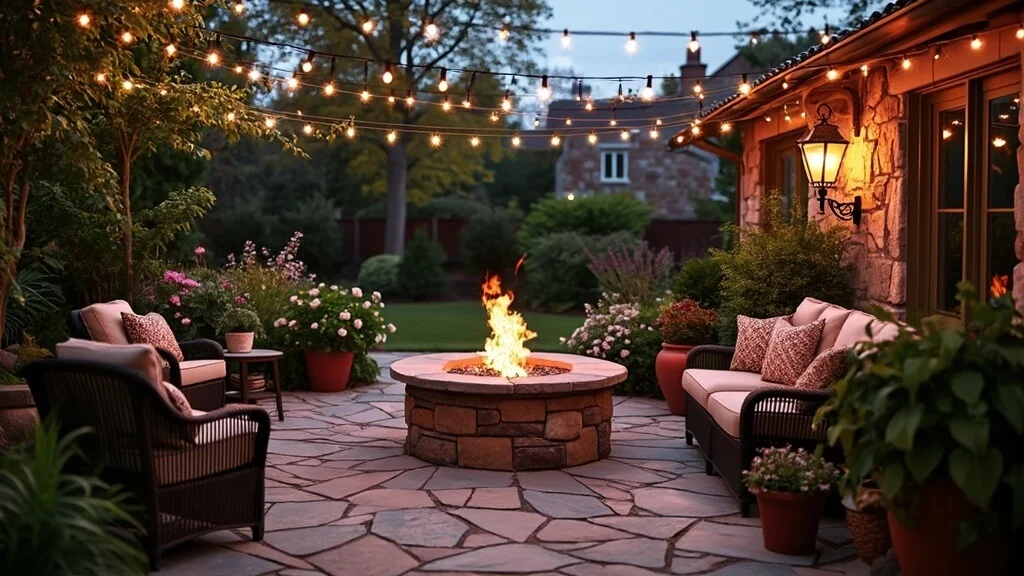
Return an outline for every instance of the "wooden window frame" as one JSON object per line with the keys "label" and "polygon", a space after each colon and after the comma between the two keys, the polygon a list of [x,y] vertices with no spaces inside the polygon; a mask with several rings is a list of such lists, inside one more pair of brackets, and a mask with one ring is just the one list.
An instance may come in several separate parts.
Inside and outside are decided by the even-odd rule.
{"label": "wooden window frame", "polygon": [[807,132],[803,129],[797,129],[764,141],[763,155],[764,161],[762,177],[763,190],[766,195],[769,190],[776,189],[783,190],[781,162],[786,152],[796,149],[794,193],[790,215],[791,217],[799,203],[803,201],[803,208],[806,216],[809,195],[810,191],[803,164],[797,144],[797,140]]}

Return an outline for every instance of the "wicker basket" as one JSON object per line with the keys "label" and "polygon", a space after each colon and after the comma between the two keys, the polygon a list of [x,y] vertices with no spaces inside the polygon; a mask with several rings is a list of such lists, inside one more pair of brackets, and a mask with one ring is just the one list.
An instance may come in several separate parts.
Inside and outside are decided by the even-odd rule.
{"label": "wicker basket", "polygon": [[[847,524],[858,556],[861,560],[869,565],[877,558],[885,555],[892,546],[886,511],[882,505],[869,496],[868,498],[859,498],[856,506],[850,497],[845,498],[843,502],[845,509]],[[862,489],[862,496],[867,493],[873,489]]]}

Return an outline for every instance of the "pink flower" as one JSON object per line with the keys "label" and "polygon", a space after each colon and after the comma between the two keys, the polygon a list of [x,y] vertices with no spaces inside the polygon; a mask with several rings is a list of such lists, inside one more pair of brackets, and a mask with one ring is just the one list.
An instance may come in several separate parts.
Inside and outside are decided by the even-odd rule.
{"label": "pink flower", "polygon": [[309,295],[313,297],[316,297],[320,295],[320,290],[316,288],[312,288],[314,289],[309,290]]}
{"label": "pink flower", "polygon": [[247,300],[244,296],[238,295],[240,296],[236,296],[235,300],[236,304],[242,305],[246,304]]}
{"label": "pink flower", "polygon": [[315,322],[311,324],[310,328],[314,330],[318,329],[319,328],[319,324],[316,322]]}
{"label": "pink flower", "polygon": [[363,324],[362,320],[357,318],[358,319],[354,320],[353,324],[356,329],[361,329],[363,325]]}
{"label": "pink flower", "polygon": [[338,336],[343,337],[344,337],[348,334],[347,330],[343,328],[339,328],[337,331]]}
{"label": "pink flower", "polygon": [[198,256],[202,256],[206,251],[206,250],[203,246],[199,246],[194,250],[194,254]]}
{"label": "pink flower", "polygon": [[351,317],[351,315],[348,311],[344,311],[339,314],[339,319],[348,321]]}
{"label": "pink flower", "polygon": [[321,302],[318,298],[314,298],[310,303],[310,307],[314,309],[318,308],[321,304]]}
{"label": "pink flower", "polygon": [[174,314],[174,318],[176,319],[181,317],[181,313],[179,312],[175,312]]}
{"label": "pink flower", "polygon": [[181,300],[179,296],[177,295],[172,295],[169,300],[172,305],[176,306],[180,306],[181,304]]}
{"label": "pink flower", "polygon": [[369,309],[371,306],[372,305],[370,301],[364,301],[363,306],[364,309]]}
{"label": "pink flower", "polygon": [[388,325],[387,323],[387,328],[390,333],[395,333],[397,329],[395,325],[391,323],[389,323]]}
{"label": "pink flower", "polygon": [[353,296],[357,298],[362,298],[363,294],[362,290],[358,287],[354,287],[351,291]]}
{"label": "pink flower", "polygon": [[193,323],[191,319],[186,317],[186,318],[181,319],[181,324],[185,326],[189,326]]}
{"label": "pink flower", "polygon": [[624,349],[620,351],[620,355],[623,359],[628,357],[630,355],[630,351],[628,349]]}

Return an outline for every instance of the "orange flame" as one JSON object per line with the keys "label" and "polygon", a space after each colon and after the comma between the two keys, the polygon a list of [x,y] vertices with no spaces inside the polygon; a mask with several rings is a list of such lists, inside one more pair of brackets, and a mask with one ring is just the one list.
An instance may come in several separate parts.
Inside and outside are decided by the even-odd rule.
{"label": "orange flame", "polygon": [[496,275],[486,278],[482,286],[482,303],[488,314],[488,323],[492,334],[485,340],[484,364],[507,378],[527,376],[526,364],[531,351],[525,347],[525,342],[537,336],[535,332],[529,330],[523,317],[519,313],[509,310],[515,295],[510,291],[502,291],[500,278]]}
{"label": "orange flame", "polygon": [[990,293],[993,298],[999,298],[1007,294],[1008,275],[997,275],[992,277],[990,288]]}

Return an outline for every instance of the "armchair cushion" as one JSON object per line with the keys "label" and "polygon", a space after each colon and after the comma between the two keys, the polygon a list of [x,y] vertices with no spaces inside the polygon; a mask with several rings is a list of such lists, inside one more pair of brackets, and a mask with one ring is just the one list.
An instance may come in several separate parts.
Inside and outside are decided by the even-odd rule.
{"label": "armchair cushion", "polygon": [[115,345],[80,339],[71,339],[56,345],[56,358],[64,360],[88,360],[108,363],[137,370],[158,392],[163,399],[168,400],[168,396],[162,385],[162,364],[159,356],[153,346],[146,344],[137,344]]}
{"label": "armchair cushion", "polygon": [[683,388],[693,400],[706,408],[708,398],[711,394],[724,391],[740,391],[745,392],[753,390],[765,384],[760,374],[748,372],[708,369],[687,369],[684,373],[682,379]]}
{"label": "armchair cushion", "polygon": [[[254,458],[258,425],[256,421],[227,417],[200,425],[193,444],[154,449],[154,467],[158,485],[163,486],[201,478],[250,464]],[[211,416],[218,412],[210,412],[202,416]]]}
{"label": "armchair cushion", "polygon": [[761,373],[763,380],[792,386],[815,358],[818,345],[825,324],[825,320],[818,320],[809,324],[791,327],[787,326],[781,326],[774,331],[765,356]]}
{"label": "armchair cushion", "polygon": [[132,343],[143,343],[150,344],[157,348],[168,352],[179,362],[184,361],[184,356],[170,327],[162,316],[155,312],[142,316],[131,313],[121,312],[125,332]]}
{"label": "armchair cushion", "polygon": [[192,385],[213,380],[222,379],[226,377],[226,364],[224,360],[210,359],[204,360],[187,360],[179,364],[181,379],[180,383],[183,388]]}
{"label": "armchair cushion", "polygon": [[134,314],[131,307],[125,300],[115,300],[110,302],[93,304],[81,310],[81,318],[92,341],[110,344],[126,345],[131,343],[125,329],[121,314],[125,313]]}
{"label": "armchair cushion", "polygon": [[733,357],[729,369],[734,371],[761,372],[768,346],[777,323],[789,327],[791,317],[779,317],[760,319],[737,315],[738,336]]}
{"label": "armchair cushion", "polygon": [[168,398],[171,405],[180,413],[185,416],[193,416],[195,413],[184,394],[179,389],[169,382],[162,381],[161,385]]}

